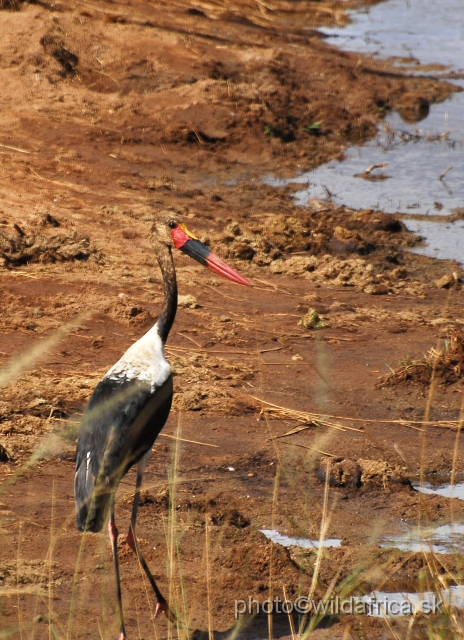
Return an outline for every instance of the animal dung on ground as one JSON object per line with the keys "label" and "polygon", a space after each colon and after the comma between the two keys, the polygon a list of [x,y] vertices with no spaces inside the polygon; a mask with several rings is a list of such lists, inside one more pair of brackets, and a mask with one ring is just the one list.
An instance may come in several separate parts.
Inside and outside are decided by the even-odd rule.
{"label": "animal dung on ground", "polygon": [[317,472],[318,479],[324,484],[327,480],[328,473],[328,481],[330,486],[343,487],[359,487],[361,484],[361,475],[362,471],[360,466],[354,461],[347,459],[341,459],[323,458],[320,462]]}
{"label": "animal dung on ground", "polygon": [[67,235],[46,236],[39,234],[27,234],[10,236],[0,231],[0,256],[3,260],[4,266],[8,268],[15,267],[31,263],[43,263],[47,264],[59,262],[88,260],[91,256],[99,260],[102,256],[101,252],[91,245],[89,238],[74,231]]}
{"label": "animal dung on ground", "polygon": [[362,471],[360,480],[362,485],[370,485],[387,487],[387,485],[407,485],[411,486],[410,480],[405,476],[403,468],[396,465],[392,465],[386,461],[382,460],[372,460],[360,459],[356,462],[360,467]]}
{"label": "animal dung on ground", "polygon": [[320,482],[325,484],[328,475],[329,486],[351,488],[357,488],[369,486],[386,488],[395,485],[401,486],[410,485],[409,479],[405,476],[404,471],[401,467],[394,465],[382,460],[374,460],[360,459],[356,461],[344,458],[322,458],[316,473]]}
{"label": "animal dung on ground", "polygon": [[303,326],[306,329],[310,329],[315,330],[324,328],[328,326],[319,316],[317,312],[314,308],[310,308],[308,311],[301,319],[298,323],[299,326]]}
{"label": "animal dung on ground", "polygon": [[183,295],[179,295],[178,298],[178,306],[182,308],[189,308],[194,309],[199,308],[196,297],[194,295],[190,294],[185,294]]}

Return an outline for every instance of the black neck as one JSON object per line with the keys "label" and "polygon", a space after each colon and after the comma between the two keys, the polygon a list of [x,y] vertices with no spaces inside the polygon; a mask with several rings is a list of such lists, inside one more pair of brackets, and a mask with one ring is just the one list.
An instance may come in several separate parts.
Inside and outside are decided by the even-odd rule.
{"label": "black neck", "polygon": [[160,244],[157,248],[156,252],[158,261],[162,274],[164,285],[164,300],[160,315],[158,319],[158,332],[163,343],[165,343],[175,319],[177,308],[177,300],[178,302],[176,275],[173,258],[170,248]]}

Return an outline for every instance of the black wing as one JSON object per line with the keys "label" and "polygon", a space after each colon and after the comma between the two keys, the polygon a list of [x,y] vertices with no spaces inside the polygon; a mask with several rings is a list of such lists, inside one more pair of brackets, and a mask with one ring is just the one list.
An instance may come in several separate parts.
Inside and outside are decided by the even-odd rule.
{"label": "black wing", "polygon": [[116,489],[123,475],[149,451],[167,419],[171,407],[173,390],[172,375],[163,384],[152,393],[149,383],[135,379],[112,380],[105,377],[96,387],[83,414],[78,434],[76,462],[75,495],[77,514],[77,527],[81,530],[100,531],[105,521],[110,497]]}

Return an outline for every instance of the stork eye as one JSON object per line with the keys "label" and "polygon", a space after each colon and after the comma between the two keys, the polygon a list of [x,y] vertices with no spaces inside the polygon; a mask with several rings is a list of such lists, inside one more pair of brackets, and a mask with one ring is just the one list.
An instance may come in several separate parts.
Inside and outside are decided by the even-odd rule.
{"label": "stork eye", "polygon": [[168,223],[168,226],[172,229],[178,228],[177,227],[177,223],[171,221],[171,222]]}

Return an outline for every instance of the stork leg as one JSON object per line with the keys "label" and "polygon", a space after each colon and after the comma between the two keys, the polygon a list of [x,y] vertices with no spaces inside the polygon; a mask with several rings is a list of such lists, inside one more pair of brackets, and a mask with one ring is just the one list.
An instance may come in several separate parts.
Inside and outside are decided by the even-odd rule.
{"label": "stork leg", "polygon": [[122,603],[121,585],[120,578],[117,544],[118,534],[118,530],[115,523],[114,511],[115,495],[113,494],[111,499],[110,516],[108,526],[110,540],[112,547],[114,566],[116,579],[116,583],[118,606],[118,615],[120,627],[120,632],[118,640],[127,640],[124,623]]}
{"label": "stork leg", "polygon": [[172,622],[176,618],[169,608],[167,601],[161,593],[149,568],[140,550],[137,540],[135,531],[137,515],[140,497],[140,493],[145,467],[149,456],[151,452],[149,451],[140,461],[137,466],[137,471],[136,488],[133,505],[131,519],[131,524],[127,535],[126,542],[135,553],[151,585],[157,600],[154,617],[156,618],[160,613],[164,613]]}

